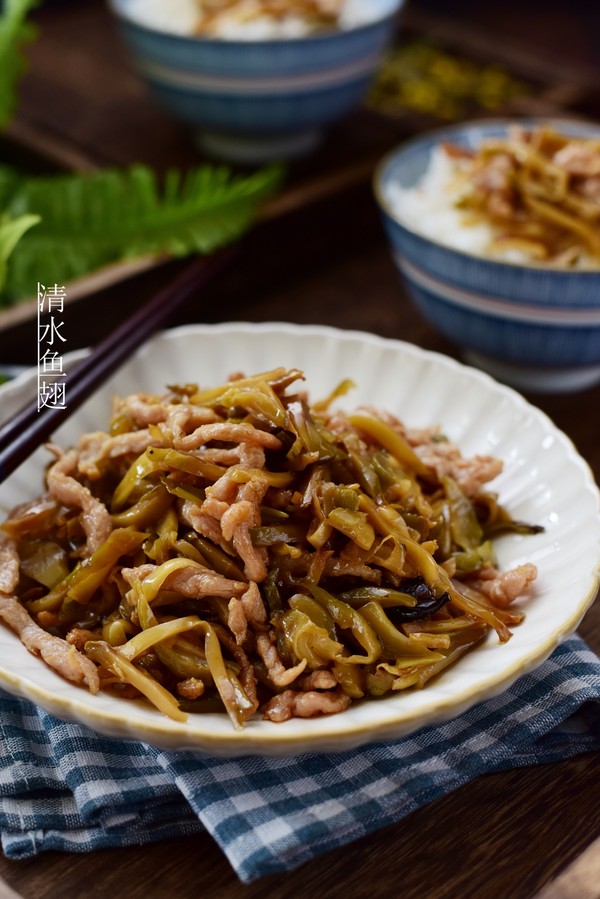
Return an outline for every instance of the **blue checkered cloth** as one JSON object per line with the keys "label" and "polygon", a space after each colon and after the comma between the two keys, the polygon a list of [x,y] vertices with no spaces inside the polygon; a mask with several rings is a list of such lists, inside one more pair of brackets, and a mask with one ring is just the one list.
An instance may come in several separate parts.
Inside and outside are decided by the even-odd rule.
{"label": "blue checkered cloth", "polygon": [[481,774],[519,766],[551,762],[600,747],[600,661],[577,635],[560,646],[548,660],[501,695],[479,704],[455,720],[422,729],[400,740],[336,754],[309,754],[283,759],[258,758],[220,759],[192,753],[159,750],[141,743],[106,738],[74,724],[62,722],[25,701],[0,693],[1,711],[0,829],[4,854],[13,859],[26,858],[48,849],[81,852],[116,846],[130,846],[207,830],[225,853],[241,880],[247,883],[264,875],[291,869],[318,855],[398,820]]}

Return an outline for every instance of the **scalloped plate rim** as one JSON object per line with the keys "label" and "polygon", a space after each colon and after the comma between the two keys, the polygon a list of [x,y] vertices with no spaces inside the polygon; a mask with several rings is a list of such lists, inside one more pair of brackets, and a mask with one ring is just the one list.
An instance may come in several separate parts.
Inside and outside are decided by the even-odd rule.
{"label": "scalloped plate rim", "polygon": [[[575,630],[596,595],[600,578],[600,550],[587,576],[588,584],[578,597],[574,608],[546,638],[508,665],[454,695],[441,694],[434,703],[431,687],[419,693],[427,700],[425,709],[402,709],[401,696],[360,704],[371,709],[365,721],[356,723],[347,713],[331,717],[284,724],[260,723],[258,732],[252,724],[241,731],[211,731],[209,719],[191,718],[188,724],[177,724],[156,713],[150,722],[136,717],[136,710],[143,710],[138,703],[109,698],[115,708],[109,712],[94,703],[95,698],[73,685],[66,685],[69,696],[65,698],[0,663],[0,685],[12,693],[31,700],[52,714],[80,723],[108,736],[140,740],[162,748],[193,750],[226,756],[242,755],[287,755],[302,752],[345,750],[367,743],[401,737],[421,727],[453,718],[479,702],[503,691],[520,676],[543,662],[560,642]],[[549,434],[556,438],[579,473],[581,484],[593,493],[596,509],[600,507],[598,489],[588,465],[578,453],[570,438],[557,428],[545,413],[530,404],[513,389],[496,383],[492,378],[453,359],[405,342],[355,330],[343,330],[321,325],[294,325],[283,322],[231,322],[212,325],[189,325],[163,332],[144,345],[128,364],[135,364],[140,355],[148,354],[156,342],[186,341],[190,337],[269,335],[271,340],[277,336],[326,338],[335,342],[354,341],[382,349],[387,348],[418,362],[426,361],[449,372],[465,376],[488,392],[507,398],[511,405],[531,414]],[[30,370],[0,389],[0,398],[21,394],[36,374]],[[15,635],[3,628],[0,641],[10,639],[21,647]],[[73,361],[88,352],[81,350],[64,356]]]}

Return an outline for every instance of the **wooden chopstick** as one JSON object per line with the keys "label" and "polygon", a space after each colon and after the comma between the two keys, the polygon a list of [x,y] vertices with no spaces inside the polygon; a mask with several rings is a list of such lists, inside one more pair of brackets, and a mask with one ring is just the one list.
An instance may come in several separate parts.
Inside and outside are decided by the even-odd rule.
{"label": "wooden chopstick", "polygon": [[67,408],[43,408],[38,412],[37,398],[23,407],[0,428],[0,483],[4,480],[68,418],[144,341],[163,325],[184,302],[207,285],[229,263],[235,248],[229,247],[205,257],[195,259],[174,281],[144,304],[107,336],[83,359],[67,372]]}

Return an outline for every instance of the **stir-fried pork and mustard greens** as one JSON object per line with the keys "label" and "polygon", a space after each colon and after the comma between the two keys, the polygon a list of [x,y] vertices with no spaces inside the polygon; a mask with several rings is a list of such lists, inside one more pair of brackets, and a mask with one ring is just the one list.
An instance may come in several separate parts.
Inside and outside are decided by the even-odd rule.
{"label": "stir-fried pork and mustard greens", "polygon": [[505,138],[488,138],[474,151],[451,145],[445,145],[446,151],[461,163],[456,176],[461,187],[460,207],[471,216],[473,224],[484,222],[495,228],[490,250],[517,250],[533,261],[548,262],[569,268],[577,265],[582,256],[595,266],[600,262],[600,137],[574,137],[562,134],[549,127],[539,127],[530,131],[513,124]]}
{"label": "stir-fried pork and mustard greens", "polygon": [[336,28],[345,0],[198,0],[197,5],[198,19],[195,29],[196,33],[203,36],[228,36],[228,28],[248,26],[259,21],[276,25],[291,18],[297,20],[307,32],[331,29]]}
{"label": "stir-fried pork and mustard greens", "polygon": [[501,471],[501,462],[485,455],[467,459],[438,430],[412,431],[391,415],[365,407],[349,413],[332,410],[333,401],[352,385],[346,381],[325,400],[311,405],[297,385],[303,373],[282,368],[251,377],[239,376],[212,390],[192,384],[173,385],[162,396],[136,394],[115,400],[109,431],[84,434],[74,449],[49,448],[56,458],[46,471],[46,494],[13,510],[0,529],[0,618],[19,634],[25,646],[63,676],[96,692],[104,688],[135,699],[141,694],[168,716],[183,722],[188,712],[226,710],[236,728],[258,712],[272,721],[340,712],[357,700],[424,685],[495,630],[502,643],[524,616],[509,605],[526,591],[537,574],[532,563],[501,573],[496,568],[492,538],[505,531],[532,532],[538,529],[512,520],[485,485]]}

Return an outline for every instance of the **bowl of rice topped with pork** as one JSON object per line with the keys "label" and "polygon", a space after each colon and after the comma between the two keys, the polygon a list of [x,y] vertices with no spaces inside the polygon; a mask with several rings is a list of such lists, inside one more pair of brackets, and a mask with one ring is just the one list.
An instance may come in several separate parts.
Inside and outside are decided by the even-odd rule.
{"label": "bowl of rice topped with pork", "polygon": [[381,162],[375,181],[375,189],[396,264],[417,307],[436,328],[461,347],[467,360],[516,386],[537,391],[560,392],[586,388],[600,380],[600,125],[566,120],[482,121],[439,130],[404,145]]}
{"label": "bowl of rice topped with pork", "polygon": [[133,63],[158,102],[176,117],[194,128],[200,148],[218,158],[251,164],[303,156],[318,144],[323,128],[347,114],[358,105],[394,32],[397,14],[405,0],[172,0],[168,5],[160,0],[108,0],[132,55]]}

